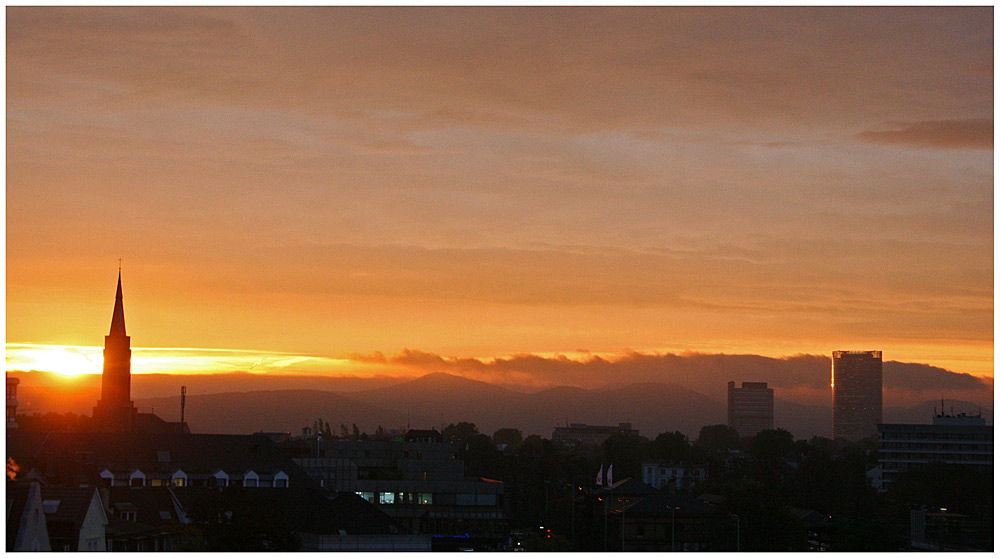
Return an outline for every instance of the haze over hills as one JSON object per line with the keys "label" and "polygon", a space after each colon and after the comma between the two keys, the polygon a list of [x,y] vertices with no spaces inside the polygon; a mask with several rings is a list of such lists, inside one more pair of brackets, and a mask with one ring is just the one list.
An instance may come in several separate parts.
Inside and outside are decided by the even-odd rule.
{"label": "haze over hills", "polygon": [[[195,432],[246,433],[256,431],[282,431],[296,434],[319,418],[328,422],[336,433],[340,424],[357,424],[362,431],[373,432],[378,425],[387,428],[440,428],[447,424],[462,421],[474,422],[481,432],[489,434],[502,427],[519,428],[527,435],[534,434],[551,437],[553,427],[572,422],[615,425],[628,421],[645,436],[652,437],[662,432],[678,430],[694,439],[703,425],[726,423],[725,404],[674,384],[641,383],[610,390],[585,390],[578,388],[555,388],[532,394],[519,393],[480,382],[443,374],[436,374],[385,388],[349,394],[312,390],[258,391],[188,396],[186,417]],[[829,436],[830,412],[829,407],[809,406],[775,399],[775,426],[789,430],[796,437]],[[885,412],[885,422],[929,422],[934,401],[927,401],[915,407],[888,407]],[[137,400],[136,404],[144,411],[154,407],[159,415],[168,420],[179,419],[179,396]],[[948,400],[956,409],[975,410],[974,404]],[[991,418],[991,409],[984,409],[984,417]]]}
{"label": "haze over hills", "polygon": [[[774,358],[751,355],[653,355],[629,353],[615,360],[596,357],[577,362],[563,357],[518,356],[495,360],[453,359],[409,350],[386,361],[406,362],[417,376],[399,377],[312,376],[237,373],[188,375],[140,374],[132,376],[132,397],[142,412],[153,410],[170,421],[179,418],[179,386],[187,386],[189,422],[200,432],[298,431],[320,417],[338,429],[340,423],[355,424],[372,433],[376,427],[436,427],[463,420],[475,422],[486,434],[505,426],[550,437],[553,427],[567,423],[612,424],[629,421],[646,436],[676,429],[695,436],[702,425],[725,423],[726,381],[767,381],[775,390],[775,424],[800,437],[830,434],[829,358],[815,355]],[[921,364],[887,361],[883,365],[885,422],[928,422],[936,398],[970,401],[968,410],[982,404],[984,416],[992,416],[993,397],[992,378],[981,378]],[[100,394],[100,375],[65,377],[48,372],[10,372],[20,378],[18,413],[56,411],[90,415]],[[509,382],[512,369],[537,377],[589,379],[590,388],[571,384],[519,389]],[[436,371],[420,375],[425,368]]]}

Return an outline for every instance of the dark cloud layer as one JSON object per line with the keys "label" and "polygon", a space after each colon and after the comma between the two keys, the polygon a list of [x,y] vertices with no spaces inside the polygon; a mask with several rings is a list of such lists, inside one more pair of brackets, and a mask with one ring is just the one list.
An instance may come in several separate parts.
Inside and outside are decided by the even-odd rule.
{"label": "dark cloud layer", "polygon": [[[357,362],[394,364],[421,373],[444,372],[492,382],[531,385],[573,385],[583,387],[616,386],[645,382],[675,383],[717,399],[725,400],[725,387],[728,381],[765,381],[776,390],[776,397],[820,405],[829,398],[831,362],[829,357],[818,355],[799,355],[777,358],[754,355],[704,354],[699,353],[659,354],[629,352],[611,357],[593,355],[582,359],[559,356],[518,355],[488,360],[446,357],[432,353],[408,349],[390,358],[380,354],[351,356]],[[883,366],[884,391],[887,405],[922,401],[941,396],[971,398],[984,401],[991,399],[993,386],[990,380],[923,364],[886,361]]]}
{"label": "dark cloud layer", "polygon": [[935,120],[916,122],[893,122],[885,124],[888,130],[868,131],[858,135],[860,139],[874,143],[899,144],[923,147],[964,149],[963,148],[993,149],[994,124],[992,119],[975,118],[960,120]]}

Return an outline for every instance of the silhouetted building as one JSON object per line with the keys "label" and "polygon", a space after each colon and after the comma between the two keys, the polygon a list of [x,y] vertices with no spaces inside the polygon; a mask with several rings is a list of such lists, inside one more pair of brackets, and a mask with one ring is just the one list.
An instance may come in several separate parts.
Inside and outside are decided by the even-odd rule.
{"label": "silhouetted building", "polygon": [[632,423],[621,423],[617,426],[599,426],[576,423],[572,423],[566,427],[555,427],[552,438],[553,441],[569,447],[578,446],[600,446],[609,437],[613,434],[619,433],[631,435],[638,435],[639,431],[632,428]]}
{"label": "silhouetted building", "polygon": [[51,548],[55,551],[106,551],[106,528],[108,520],[100,494],[95,486],[85,487],[42,487],[43,509],[45,513]]}
{"label": "silhouetted building", "polygon": [[993,468],[993,427],[986,425],[985,419],[964,414],[952,415],[942,413],[935,416],[932,424],[879,424],[878,462],[879,467],[872,479],[874,487],[884,493],[900,474],[931,462],[938,462],[963,466],[972,471],[992,472]]}
{"label": "silhouetted building", "polygon": [[122,293],[121,274],[119,270],[115,304],[109,333],[105,338],[104,361],[101,397],[94,409],[90,429],[99,432],[140,432],[164,434],[189,433],[190,429],[185,422],[168,422],[151,413],[139,413],[130,397],[131,371],[131,357],[130,338],[126,333]]}
{"label": "silhouetted building", "polygon": [[41,495],[41,485],[38,481],[28,482],[16,482],[8,481],[6,485],[6,519],[7,523],[6,534],[6,551],[11,552],[36,551],[50,552],[51,549]]}
{"label": "silhouetted building", "polygon": [[877,435],[877,425],[882,422],[882,351],[834,351],[832,359],[832,437],[856,440]]}
{"label": "silhouetted building", "polygon": [[[454,550],[460,546],[480,550],[498,550],[507,538],[507,521],[504,509],[504,482],[465,476],[463,460],[456,458],[460,447],[451,442],[313,440],[315,450],[312,457],[295,459],[312,477],[329,490],[340,492],[352,492],[376,506],[412,532],[433,536],[433,550]],[[416,432],[412,437],[422,439],[440,439],[440,434],[435,431]]]}
{"label": "silhouetted building", "polygon": [[751,437],[764,430],[773,429],[774,407],[773,389],[767,387],[767,382],[743,382],[742,387],[737,388],[734,381],[729,381],[728,386],[728,425],[736,430],[741,437]]}
{"label": "silhouetted building", "polygon": [[15,429],[19,426],[16,420],[16,410],[18,405],[17,394],[17,387],[19,383],[19,379],[15,377],[6,376],[6,429]]}
{"label": "silhouetted building", "polygon": [[115,304],[109,333],[105,338],[104,360],[101,397],[93,411],[94,428],[100,431],[119,432],[130,432],[135,430],[136,409],[130,398],[130,375],[131,359],[130,338],[126,333],[123,304],[121,276],[119,272]]}

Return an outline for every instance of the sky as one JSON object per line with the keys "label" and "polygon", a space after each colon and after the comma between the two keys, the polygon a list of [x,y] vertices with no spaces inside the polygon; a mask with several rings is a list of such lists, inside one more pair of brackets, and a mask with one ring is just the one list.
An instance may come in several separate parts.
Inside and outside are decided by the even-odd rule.
{"label": "sky", "polygon": [[925,363],[961,373],[993,377],[993,7],[756,8],[318,8],[171,8],[7,7],[6,322],[7,369],[61,367],[64,373],[97,372],[121,260],[126,321],[140,372],[376,373],[416,352],[458,362],[528,355],[579,360],[690,352],[784,356],[878,349],[886,360]]}

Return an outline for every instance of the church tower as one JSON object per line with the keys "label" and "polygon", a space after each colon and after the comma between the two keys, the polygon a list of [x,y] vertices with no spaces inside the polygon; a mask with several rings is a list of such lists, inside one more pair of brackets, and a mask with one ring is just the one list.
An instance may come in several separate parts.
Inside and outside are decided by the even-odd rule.
{"label": "church tower", "polygon": [[116,298],[109,334],[105,338],[104,361],[101,398],[94,410],[94,421],[98,431],[130,432],[135,430],[136,409],[130,398],[130,372],[131,360],[130,337],[126,334],[123,305],[121,274],[119,270]]}

